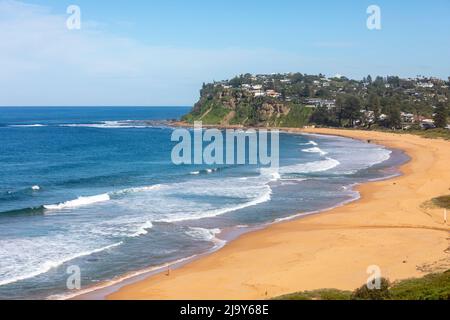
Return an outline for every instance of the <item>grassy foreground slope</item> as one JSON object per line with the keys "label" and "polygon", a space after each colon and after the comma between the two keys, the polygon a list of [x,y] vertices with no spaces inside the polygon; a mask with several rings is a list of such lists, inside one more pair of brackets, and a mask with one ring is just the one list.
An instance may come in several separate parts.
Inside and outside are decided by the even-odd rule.
{"label": "grassy foreground slope", "polygon": [[388,280],[383,279],[381,289],[379,290],[370,290],[364,285],[353,292],[334,289],[323,289],[311,291],[298,292],[276,298],[276,300],[450,300],[450,270],[443,273],[431,274],[419,279],[411,279],[400,281],[390,284]]}

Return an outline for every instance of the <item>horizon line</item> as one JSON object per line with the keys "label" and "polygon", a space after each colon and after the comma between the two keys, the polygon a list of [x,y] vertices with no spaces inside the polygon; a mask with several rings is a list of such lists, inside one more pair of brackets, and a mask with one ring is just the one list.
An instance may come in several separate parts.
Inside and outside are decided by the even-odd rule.
{"label": "horizon line", "polygon": [[133,105],[60,105],[62,106],[54,105],[18,105],[16,106],[13,105],[9,106],[0,106],[0,108],[190,108],[194,106],[188,105]]}

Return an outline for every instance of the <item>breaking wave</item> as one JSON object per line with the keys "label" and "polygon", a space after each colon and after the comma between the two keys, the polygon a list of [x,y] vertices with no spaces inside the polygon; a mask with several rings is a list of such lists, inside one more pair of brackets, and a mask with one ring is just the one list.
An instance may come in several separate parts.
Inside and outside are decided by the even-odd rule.
{"label": "breaking wave", "polygon": [[26,128],[41,127],[45,127],[48,125],[38,124],[31,124],[27,125],[9,125],[9,127]]}
{"label": "breaking wave", "polygon": [[103,194],[94,196],[86,197],[80,197],[74,200],[69,201],[54,205],[44,205],[45,210],[57,210],[72,209],[85,206],[91,205],[97,203],[108,201],[111,199],[109,194]]}
{"label": "breaking wave", "polygon": [[303,143],[299,145],[305,145],[303,146],[307,145],[318,146],[318,145],[319,144],[314,141],[310,141],[307,143]]}
{"label": "breaking wave", "polygon": [[[12,270],[0,276],[0,286],[6,285],[38,276],[39,275],[46,273],[52,269],[56,268],[69,261],[111,249],[122,245],[122,241],[118,243],[112,244],[101,248],[95,249],[74,254],[68,254],[63,257],[56,258],[48,260],[44,262],[37,262],[37,265],[32,264],[21,265],[22,269],[23,268],[27,270],[17,270],[18,267],[16,266],[15,270]],[[7,246],[2,248],[5,250],[14,248],[7,248],[10,246]],[[22,271],[22,273],[18,272]]]}
{"label": "breaking wave", "polygon": [[169,127],[166,121],[158,121],[128,120],[121,120],[117,121],[103,121],[96,123],[89,123],[61,124],[58,126],[63,127],[97,128],[104,129],[128,129],[135,128],[139,129],[146,128],[167,128]]}
{"label": "breaking wave", "polygon": [[304,174],[318,172],[322,172],[330,170],[340,165],[340,163],[338,160],[331,158],[327,158],[324,160],[311,162],[282,167],[280,169],[280,173],[285,174]]}
{"label": "breaking wave", "polygon": [[328,154],[329,153],[324,151],[318,147],[312,147],[314,148],[303,149],[302,151],[306,153],[317,153],[323,155],[323,156]]}

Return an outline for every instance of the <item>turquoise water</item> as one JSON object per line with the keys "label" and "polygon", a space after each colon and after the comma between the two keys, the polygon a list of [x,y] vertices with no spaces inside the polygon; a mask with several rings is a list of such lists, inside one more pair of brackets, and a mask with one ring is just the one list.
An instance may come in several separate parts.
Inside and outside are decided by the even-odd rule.
{"label": "turquoise water", "polygon": [[80,267],[83,289],[127,273],[196,255],[224,244],[218,237],[219,231],[232,227],[249,227],[288,218],[300,212],[305,214],[325,209],[358,198],[351,185],[393,174],[392,167],[407,159],[401,153],[363,142],[337,137],[281,134],[280,139],[281,169],[277,172],[250,165],[240,166],[175,166],[171,161],[171,152],[174,145],[170,138],[173,130],[165,120],[178,119],[190,108],[0,108],[0,298],[10,299],[33,298],[43,299],[52,296],[71,293],[66,289],[67,267],[75,265]]}

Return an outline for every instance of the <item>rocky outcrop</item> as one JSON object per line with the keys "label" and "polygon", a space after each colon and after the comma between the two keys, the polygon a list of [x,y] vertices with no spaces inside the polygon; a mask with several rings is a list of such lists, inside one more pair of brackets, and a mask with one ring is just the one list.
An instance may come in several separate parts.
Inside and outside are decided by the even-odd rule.
{"label": "rocky outcrop", "polygon": [[280,125],[282,121],[288,117],[293,107],[290,103],[273,98],[267,97],[255,97],[252,92],[237,89],[218,87],[203,87],[200,98],[189,115],[185,116],[184,120],[189,122],[201,120],[206,124],[228,125],[271,126]]}

